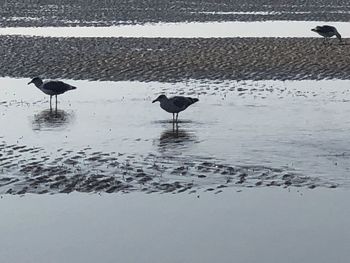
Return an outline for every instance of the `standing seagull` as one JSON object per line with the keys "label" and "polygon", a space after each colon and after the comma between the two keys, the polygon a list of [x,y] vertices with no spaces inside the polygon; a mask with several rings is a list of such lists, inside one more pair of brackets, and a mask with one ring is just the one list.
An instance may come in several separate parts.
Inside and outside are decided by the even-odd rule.
{"label": "standing seagull", "polygon": [[28,84],[28,85],[32,83],[43,92],[48,95],[50,95],[50,108],[52,108],[51,103],[52,99],[52,95],[56,97],[56,110],[57,108],[57,95],[65,93],[67,91],[72,90],[77,88],[61,81],[47,81],[43,82],[41,78],[38,77],[34,77]]}
{"label": "standing seagull", "polygon": [[323,25],[325,26],[315,26],[317,27],[310,30],[314,32],[315,32],[324,37],[324,43],[326,43],[327,39],[333,37],[334,35],[339,39],[340,43],[342,40],[341,36],[335,27],[327,25]]}
{"label": "standing seagull", "polygon": [[[168,112],[173,114],[173,123],[176,122],[177,124],[178,120],[178,113],[184,110],[189,106],[193,104],[198,101],[200,100],[196,98],[194,98],[181,96],[177,96],[169,98],[168,98],[164,95],[159,95],[156,99],[151,102],[153,103],[159,100],[160,104],[160,107],[164,110]],[[175,113],[176,115],[176,120],[175,117]]]}

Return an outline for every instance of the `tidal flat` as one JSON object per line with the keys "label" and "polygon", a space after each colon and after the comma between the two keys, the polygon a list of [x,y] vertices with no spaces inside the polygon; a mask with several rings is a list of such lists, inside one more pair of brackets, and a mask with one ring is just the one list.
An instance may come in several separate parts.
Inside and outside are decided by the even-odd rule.
{"label": "tidal flat", "polygon": [[[5,262],[146,262],[223,262],[252,263],[288,262],[347,263],[349,259],[349,191],[350,147],[349,143],[350,83],[348,23],[350,16],[350,4],[344,1],[311,0],[306,2],[221,0],[214,3],[199,1],[122,1],[64,0],[22,1],[0,1],[0,185],[0,259]],[[50,109],[48,97],[27,82],[36,75],[45,79],[60,79],[78,88],[59,96],[57,108]],[[151,102],[160,94],[191,96],[200,100],[180,114],[178,126],[172,123],[170,114]],[[335,38],[325,45],[322,38],[310,31],[311,27],[325,24],[335,25],[344,38],[341,44]],[[157,28],[174,23],[165,35],[148,35],[147,27]],[[121,25],[136,31],[136,35],[114,35]],[[206,30],[219,24],[227,28]],[[97,30],[99,34],[83,35]]]}
{"label": "tidal flat", "polygon": [[[350,123],[345,117],[349,111],[350,92],[348,87],[349,81],[269,81],[203,82],[194,80],[182,83],[136,82],[66,81],[79,88],[59,97],[58,110],[50,109],[47,97],[34,87],[26,85],[27,80],[4,78],[1,82],[3,96],[0,105],[2,111],[1,126],[1,157],[2,165],[1,192],[15,194],[34,193],[107,192],[185,192],[210,191],[220,193],[227,187],[242,188],[276,186],[284,188],[295,187],[316,188],[348,187],[349,156],[347,134]],[[171,115],[150,102],[161,93],[199,97],[199,102],[180,114],[179,124],[174,126]]]}

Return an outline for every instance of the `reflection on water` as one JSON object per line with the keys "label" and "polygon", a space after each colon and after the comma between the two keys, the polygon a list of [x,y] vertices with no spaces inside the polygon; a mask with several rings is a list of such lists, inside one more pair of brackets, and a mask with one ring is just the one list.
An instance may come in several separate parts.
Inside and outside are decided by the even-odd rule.
{"label": "reflection on water", "polygon": [[32,122],[32,129],[37,131],[44,130],[53,130],[59,128],[65,128],[75,119],[75,115],[74,112],[69,112],[62,110],[58,110],[46,109],[34,115]]}
{"label": "reflection on water", "polygon": [[187,131],[183,129],[179,129],[178,125],[174,124],[173,123],[173,127],[169,129],[164,130],[161,134],[159,139],[159,143],[158,145],[161,152],[170,150],[179,149],[183,149],[189,147],[192,143],[196,143],[197,139],[193,131],[191,132]]}

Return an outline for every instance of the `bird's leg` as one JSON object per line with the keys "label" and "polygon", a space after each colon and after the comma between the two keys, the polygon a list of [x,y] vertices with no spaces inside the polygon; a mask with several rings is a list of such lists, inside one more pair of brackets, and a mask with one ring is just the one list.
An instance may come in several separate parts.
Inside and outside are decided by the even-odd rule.
{"label": "bird's leg", "polygon": [[325,45],[329,45],[330,43],[328,38],[324,37],[323,45],[324,44]]}
{"label": "bird's leg", "polygon": [[176,113],[176,122],[178,125],[178,113]]}
{"label": "bird's leg", "polygon": [[172,113],[173,117],[173,124],[175,120],[175,113]]}
{"label": "bird's leg", "polygon": [[55,104],[56,108],[56,112],[57,110],[57,95],[55,95],[56,99],[56,106]]}
{"label": "bird's leg", "polygon": [[52,110],[52,95],[50,95],[50,110]]}

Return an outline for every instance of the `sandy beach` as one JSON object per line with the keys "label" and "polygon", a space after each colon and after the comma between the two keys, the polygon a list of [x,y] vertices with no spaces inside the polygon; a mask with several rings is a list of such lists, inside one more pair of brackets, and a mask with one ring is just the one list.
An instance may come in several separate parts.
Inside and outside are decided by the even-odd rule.
{"label": "sandy beach", "polygon": [[324,45],[321,38],[316,39],[308,38],[215,38],[211,39],[121,38],[53,38],[10,36],[0,36],[0,56],[3,58],[0,63],[0,76],[21,77],[31,78],[37,76],[48,78],[124,81],[151,81],[174,82],[192,79],[227,80],[295,80],[310,79],[314,80],[327,79],[350,79],[350,49],[345,38],[345,44],[339,44],[334,38],[331,45]]}
{"label": "sandy beach", "polygon": [[86,1],[82,0],[58,0],[54,2],[47,0],[38,2],[34,1],[20,2],[13,0],[1,1],[0,8],[0,26],[74,26],[78,25],[97,26],[106,26],[124,24],[135,24],[163,22],[226,21],[256,21],[279,20],[324,21],[350,21],[350,6],[348,2],[342,1],[310,0],[312,1],[294,3],[286,0],[276,2],[271,0],[266,1],[242,0],[222,0],[213,2],[209,2],[197,0],[193,1],[157,1],[153,0],[145,1],[118,1],[110,0],[98,1],[90,0]]}

